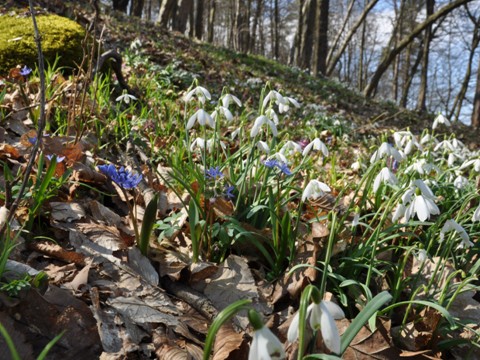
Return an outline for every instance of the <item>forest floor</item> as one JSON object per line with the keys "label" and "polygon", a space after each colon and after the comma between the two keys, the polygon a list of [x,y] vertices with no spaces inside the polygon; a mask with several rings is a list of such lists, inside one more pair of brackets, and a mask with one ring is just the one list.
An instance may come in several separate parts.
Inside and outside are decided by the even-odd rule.
{"label": "forest floor", "polygon": [[[324,273],[322,263],[334,228],[329,213],[348,208],[342,220],[349,223],[356,191],[344,192],[342,186],[355,188],[363,179],[351,166],[360,158],[368,163],[376,139],[393,139],[394,132],[409,131],[420,138],[436,117],[431,114],[421,115],[386,102],[370,100],[330,79],[321,79],[258,56],[241,54],[190,39],[122,14],[101,14],[95,28],[104,49],[115,49],[124,57],[122,71],[137,101],[121,104],[122,91],[113,74],[102,87],[108,96],[81,101],[82,85],[95,86],[82,74],[68,78],[57,72],[49,78],[53,99],[48,107],[51,134],[43,137],[42,153],[29,180],[27,193],[11,224],[10,233],[16,244],[6,253],[9,257],[0,292],[0,322],[9,334],[21,359],[34,359],[58,334],[64,334],[50,350],[47,359],[202,359],[208,332],[219,311],[234,303],[247,298],[286,348],[287,359],[297,358],[298,345],[287,341],[287,332],[303,291],[310,284],[319,284]],[[295,257],[273,276],[272,267],[265,264],[271,251],[263,253],[249,244],[238,241],[216,258],[212,247],[205,248],[199,261],[192,261],[193,242],[191,200],[199,191],[197,182],[171,171],[177,154],[181,162],[188,158],[178,122],[188,119],[184,98],[195,80],[218,98],[225,90],[241,99],[245,109],[241,119],[252,120],[265,85],[295,99],[302,105],[280,121],[294,142],[306,141],[302,132],[305,127],[330,146],[330,161],[318,160],[310,168],[318,169],[334,191],[324,202],[306,206],[297,199],[284,204],[289,213],[293,206],[302,206]],[[444,323],[477,319],[480,312],[478,290],[450,306],[451,316],[432,306],[418,307],[405,328],[406,304],[364,325],[343,352],[343,359],[420,359],[479,358],[478,339],[458,326],[445,335]],[[19,75],[2,86],[0,139],[1,145],[3,204],[16,192],[37,135],[31,115],[19,102],[17,88],[21,85],[32,103],[38,99],[38,77],[24,81]],[[333,270],[325,297],[342,304],[347,317],[335,322],[342,335],[373,296],[393,288],[390,277],[403,257],[397,253],[402,240],[394,237],[388,251],[361,260],[366,269],[372,260],[382,264],[369,286],[348,287],[347,281],[364,281],[365,272],[358,273],[361,279],[347,278],[341,283]],[[212,351],[214,359],[247,359],[253,334],[247,315],[242,311],[218,331]],[[209,212],[202,224],[217,225],[220,240],[223,227],[240,224],[258,239],[274,238],[275,226],[258,228],[243,221],[234,222],[234,202],[220,199],[208,206],[205,194],[198,199]],[[348,226],[336,235],[343,246],[334,246],[331,264],[340,268],[348,246],[362,251],[362,243],[371,234],[368,226],[354,230]],[[145,224],[153,194],[159,196],[155,231],[150,240],[147,257],[135,245],[137,235],[130,216],[133,212],[137,226]],[[125,191],[98,168],[99,164],[125,165],[144,176],[136,189]],[[439,140],[455,134],[472,154],[480,149],[479,134],[461,123],[435,130]],[[451,265],[453,277],[468,278],[478,287],[478,229],[473,227],[477,243],[474,252]],[[52,0],[47,7],[86,26],[93,17],[93,11]],[[415,273],[416,260],[408,260],[398,281]],[[63,120],[73,116],[95,126],[80,127]],[[0,359],[10,358],[7,343],[0,337]],[[428,225],[416,224],[411,236],[421,238]],[[330,352],[320,340],[310,345],[320,353]],[[242,146],[232,140],[228,145],[233,155]],[[46,156],[65,157],[55,167]],[[399,289],[397,303],[411,295]],[[235,128],[227,127],[221,137],[228,138]],[[20,229],[27,223],[31,226],[29,233]],[[373,193],[370,207],[377,206]],[[471,332],[478,335],[478,322]],[[123,118],[128,124],[113,124]],[[118,135],[127,126],[129,134]],[[147,132],[153,127],[156,137]],[[49,168],[53,171],[46,182]]]}

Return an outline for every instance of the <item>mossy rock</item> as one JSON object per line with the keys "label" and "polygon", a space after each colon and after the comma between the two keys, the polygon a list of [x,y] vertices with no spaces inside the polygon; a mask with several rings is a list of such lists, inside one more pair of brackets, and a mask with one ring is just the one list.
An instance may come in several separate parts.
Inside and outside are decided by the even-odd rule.
{"label": "mossy rock", "polygon": [[[81,62],[83,54],[82,45],[82,41],[85,36],[85,31],[80,25],[69,19],[55,15],[38,15],[36,18],[41,38],[42,51],[46,62],[53,64],[58,54],[59,58],[58,65],[73,68]],[[37,49],[35,41],[32,21],[31,17],[20,17],[8,15],[2,15],[0,18],[0,75],[7,75],[10,69],[20,65],[26,65],[34,69],[38,61]]]}

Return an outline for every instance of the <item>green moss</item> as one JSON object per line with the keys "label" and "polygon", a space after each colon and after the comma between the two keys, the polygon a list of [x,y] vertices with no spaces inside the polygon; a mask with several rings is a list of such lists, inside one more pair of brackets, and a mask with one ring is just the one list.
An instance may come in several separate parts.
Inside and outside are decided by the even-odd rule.
{"label": "green moss", "polygon": [[[42,44],[42,50],[44,54],[45,60],[52,64],[58,55],[60,57],[58,65],[61,66],[72,67],[81,62],[82,56],[82,50],[81,43],[85,35],[84,29],[75,22],[66,18],[55,15],[41,15],[37,17],[37,22],[41,36]],[[20,64],[34,68],[38,61],[37,48],[34,39],[32,21],[30,17],[21,17],[6,15],[0,16],[0,75],[6,75],[10,69]]]}

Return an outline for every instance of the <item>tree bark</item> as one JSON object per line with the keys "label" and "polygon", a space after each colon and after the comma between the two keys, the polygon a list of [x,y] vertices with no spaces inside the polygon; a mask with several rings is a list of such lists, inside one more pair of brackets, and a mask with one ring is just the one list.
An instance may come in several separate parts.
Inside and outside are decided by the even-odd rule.
{"label": "tree bark", "polygon": [[157,24],[161,27],[166,29],[174,16],[174,15],[176,11],[177,4],[176,0],[163,0],[160,6],[158,19],[157,20]]}
{"label": "tree bark", "polygon": [[249,47],[249,52],[251,53],[255,53],[256,42],[257,30],[262,12],[263,4],[263,0],[257,0],[255,16],[254,16],[252,28],[252,33],[250,38]]}
{"label": "tree bark", "polygon": [[314,77],[319,74],[324,75],[326,74],[326,61],[328,53],[328,33],[329,11],[329,0],[317,0],[316,19],[316,39],[314,59],[312,68]]}
{"label": "tree bark", "polygon": [[471,126],[475,129],[479,129],[480,127],[480,63],[477,70],[476,88],[473,105],[474,105],[473,113],[472,115],[471,122]]}
{"label": "tree bark", "polygon": [[315,23],[315,18],[316,0],[306,0],[302,9],[302,32],[300,38],[300,42],[299,55],[297,61],[297,66],[304,69],[311,69],[311,64],[313,44],[313,38]]}
{"label": "tree bark", "polygon": [[203,23],[204,17],[204,0],[197,0],[196,14],[195,21],[195,34],[194,34],[197,39],[201,40],[203,35],[204,21]]}
{"label": "tree bark", "polygon": [[[428,83],[428,75],[429,55],[430,45],[432,37],[432,23],[425,28],[425,33],[423,46],[422,63],[422,68],[420,78],[421,78],[416,110],[420,112],[426,112],[426,98]],[[435,0],[426,0],[426,11],[427,17],[431,16],[434,12]]]}
{"label": "tree bark", "polygon": [[113,9],[119,11],[126,13],[127,11],[128,4],[129,0],[113,0]]}
{"label": "tree bark", "polygon": [[207,32],[207,40],[209,43],[213,43],[214,37],[214,25],[216,9],[216,1],[214,0],[210,0],[209,3],[208,19]]}
{"label": "tree bark", "polygon": [[372,96],[376,89],[382,76],[399,53],[413,41],[426,27],[435,22],[442,17],[445,16],[457,8],[474,0],[455,0],[440,9],[421,23],[415,27],[413,31],[401,40],[397,46],[390,50],[385,52],[380,61],[369,83],[364,90],[364,95],[368,97]]}
{"label": "tree bark", "polygon": [[187,26],[188,21],[190,18],[193,5],[193,0],[178,0],[177,5],[177,10],[174,18],[173,19],[173,27],[172,25],[173,30],[179,31],[181,33],[185,33]]}

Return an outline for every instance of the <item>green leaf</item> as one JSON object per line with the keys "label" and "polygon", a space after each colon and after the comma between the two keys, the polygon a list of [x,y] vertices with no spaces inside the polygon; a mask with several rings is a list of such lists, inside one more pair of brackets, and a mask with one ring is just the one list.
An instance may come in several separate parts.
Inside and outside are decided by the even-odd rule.
{"label": "green leaf", "polygon": [[392,299],[392,296],[386,291],[384,291],[375,296],[356,317],[349,326],[341,338],[341,354],[343,354],[351,342],[355,337],[361,329],[378,310],[386,303]]}
{"label": "green leaf", "polygon": [[152,232],[155,223],[157,210],[158,206],[158,195],[157,193],[149,203],[146,208],[142,224],[138,246],[142,254],[145,256],[147,255],[150,236]]}

